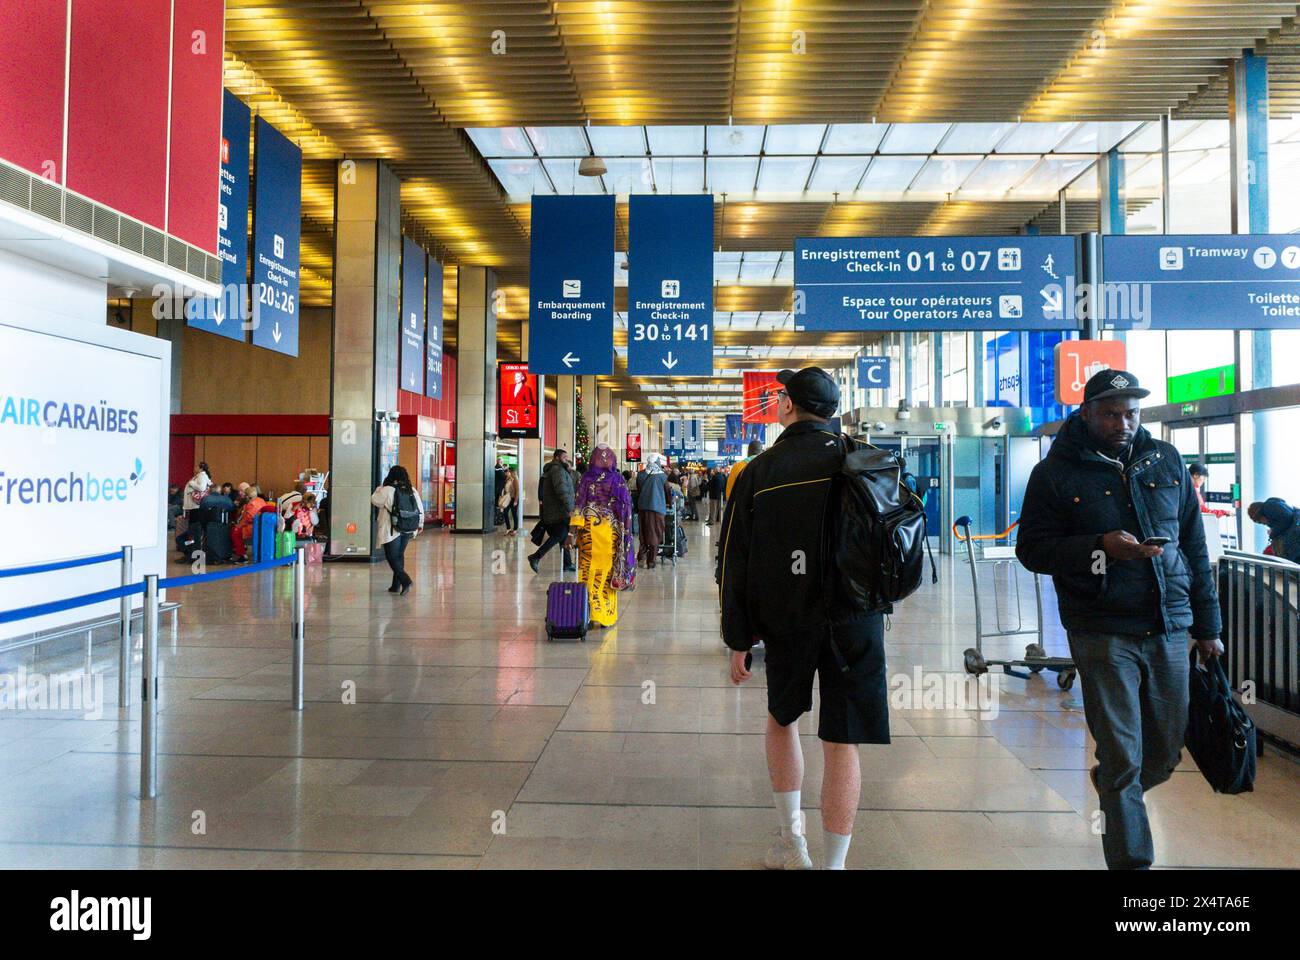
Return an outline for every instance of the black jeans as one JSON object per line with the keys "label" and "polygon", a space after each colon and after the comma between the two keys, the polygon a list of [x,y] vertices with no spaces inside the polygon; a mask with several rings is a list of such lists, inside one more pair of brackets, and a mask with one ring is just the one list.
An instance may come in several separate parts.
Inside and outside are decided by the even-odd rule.
{"label": "black jeans", "polygon": [[508,505],[505,511],[505,523],[507,530],[517,529],[519,525],[518,519],[519,503],[517,500],[512,500]]}
{"label": "black jeans", "polygon": [[[567,521],[560,523],[543,525],[549,537],[531,557],[540,561],[554,546],[564,543],[568,536],[570,527]],[[573,566],[571,551],[567,548],[563,548],[563,567],[568,568]]]}
{"label": "black jeans", "polygon": [[405,531],[383,545],[386,559],[393,573],[392,588],[398,588],[408,586],[413,582],[411,577],[406,573],[404,565],[404,554],[406,546],[414,534]]}

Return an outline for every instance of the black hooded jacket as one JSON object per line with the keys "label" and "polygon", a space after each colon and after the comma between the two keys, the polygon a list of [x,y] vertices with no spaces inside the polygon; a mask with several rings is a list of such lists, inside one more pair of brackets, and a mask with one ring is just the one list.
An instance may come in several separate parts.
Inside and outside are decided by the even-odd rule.
{"label": "black hooded jacket", "polygon": [[1274,555],[1288,560],[1294,563],[1300,563],[1300,509],[1294,509],[1285,501],[1279,498],[1270,498],[1262,503],[1260,510],[1261,518],[1267,522],[1270,542]]}
{"label": "black hooded jacket", "polygon": [[[1095,451],[1079,412],[1068,418],[1046,457],[1032,471],[1025,494],[1017,536],[1016,554],[1027,569],[1052,576],[1065,629],[1138,636],[1188,630],[1194,639],[1216,638],[1221,630],[1220,608],[1209,562],[1199,505],[1178,450],[1139,428],[1122,471]],[[1148,560],[1101,560],[1101,535],[1124,529],[1140,540],[1155,536],[1169,538],[1162,555]]]}

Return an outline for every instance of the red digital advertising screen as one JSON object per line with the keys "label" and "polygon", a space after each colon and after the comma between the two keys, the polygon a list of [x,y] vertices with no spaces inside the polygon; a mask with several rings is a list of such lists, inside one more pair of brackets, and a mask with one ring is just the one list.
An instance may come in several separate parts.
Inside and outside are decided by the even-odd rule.
{"label": "red digital advertising screen", "polygon": [[626,456],[625,458],[627,462],[641,462],[641,434],[626,434]]}
{"label": "red digital advertising screen", "polygon": [[777,423],[777,394],[781,387],[776,378],[778,371],[743,371],[743,423]]}
{"label": "red digital advertising screen", "polygon": [[504,437],[527,438],[539,438],[540,402],[537,375],[528,373],[528,363],[499,363],[498,368],[498,435]]}

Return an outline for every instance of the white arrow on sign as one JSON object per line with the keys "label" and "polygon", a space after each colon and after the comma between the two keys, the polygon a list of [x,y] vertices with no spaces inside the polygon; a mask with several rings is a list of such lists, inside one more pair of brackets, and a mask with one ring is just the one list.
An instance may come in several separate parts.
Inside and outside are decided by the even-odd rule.
{"label": "white arrow on sign", "polygon": [[1044,301],[1043,309],[1046,314],[1060,314],[1063,309],[1063,294],[1061,290],[1042,289],[1040,293]]}
{"label": "white arrow on sign", "polygon": [[278,344],[282,337],[279,324],[277,320],[273,329],[273,341]]}
{"label": "white arrow on sign", "polygon": [[670,350],[666,358],[661,360],[661,362],[666,368],[670,370],[677,365],[679,361],[673,358],[672,352]]}
{"label": "white arrow on sign", "polygon": [[581,358],[573,356],[571,351],[569,351],[562,357],[562,361],[566,366],[567,368],[571,368],[574,363],[580,362]]}

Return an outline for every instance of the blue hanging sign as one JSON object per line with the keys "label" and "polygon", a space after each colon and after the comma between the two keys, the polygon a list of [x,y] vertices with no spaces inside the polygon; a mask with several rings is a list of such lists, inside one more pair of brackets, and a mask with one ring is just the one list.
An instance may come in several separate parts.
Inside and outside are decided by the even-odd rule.
{"label": "blue hanging sign", "polygon": [[425,333],[425,276],[427,256],[417,243],[408,237],[403,237],[401,275],[399,365],[401,387],[409,392],[423,393],[426,358]]}
{"label": "blue hanging sign", "polygon": [[891,362],[889,357],[878,357],[858,356],[856,366],[858,389],[889,389],[891,385]]}
{"label": "blue hanging sign", "polygon": [[796,329],[857,331],[880,330],[971,330],[1078,329],[1081,323],[1062,307],[1064,284],[1076,282],[1076,254],[1074,237],[999,236],[989,237],[798,238],[795,242],[794,307]]}
{"label": "blue hanging sign", "polygon": [[435,399],[441,399],[443,362],[443,290],[444,270],[442,264],[430,257],[427,261],[427,310],[425,384],[425,396]]}
{"label": "blue hanging sign", "polygon": [[614,243],[615,199],[613,195],[594,196],[536,196],[532,197],[531,230],[529,337],[529,370],[539,374],[607,375],[613,372]]}
{"label": "blue hanging sign", "polygon": [[714,205],[711,195],[632,195],[629,200],[628,374],[632,376],[676,375],[711,376],[713,372],[713,346],[712,342]]}
{"label": "blue hanging sign", "polygon": [[249,146],[251,115],[249,107],[227,90],[223,97],[222,131],[219,175],[218,254],[222,262],[221,281],[223,294],[218,298],[194,298],[187,302],[185,315],[188,326],[241,341],[245,340],[244,323],[248,315],[246,296],[248,248],[249,168]]}
{"label": "blue hanging sign", "polygon": [[302,151],[259,116],[256,121],[252,284],[253,304],[252,344],[296,357],[298,353],[298,325],[301,210]]}
{"label": "blue hanging sign", "polygon": [[1255,235],[1106,235],[1102,240],[1104,285],[1098,309],[1104,329],[1267,329],[1300,327],[1300,236],[1259,234]]}

